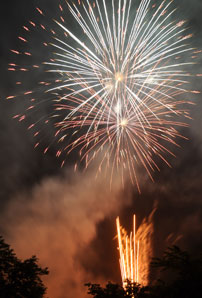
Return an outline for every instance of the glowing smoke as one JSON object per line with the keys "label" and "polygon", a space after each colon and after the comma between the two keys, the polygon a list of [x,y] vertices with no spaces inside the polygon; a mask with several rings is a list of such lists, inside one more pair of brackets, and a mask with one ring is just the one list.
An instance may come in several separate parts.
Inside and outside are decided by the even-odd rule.
{"label": "glowing smoke", "polygon": [[[48,287],[48,297],[53,298],[62,298],[67,297],[68,290],[68,298],[85,297],[86,288],[83,286],[85,282],[98,282],[93,276],[82,267],[77,258],[78,251],[87,246],[96,234],[96,223],[108,216],[112,211],[116,212],[121,206],[121,191],[118,183],[112,186],[111,193],[108,187],[104,185],[101,178],[95,182],[94,177],[94,172],[89,172],[82,176],[78,173],[72,177],[72,171],[68,171],[63,179],[59,178],[51,178],[44,180],[41,184],[34,188],[31,194],[20,195],[8,205],[3,217],[0,218],[0,226],[7,226],[6,231],[6,241],[11,244],[20,258],[27,258],[34,254],[39,258],[41,265],[50,267],[50,275],[46,278],[45,283]],[[106,282],[102,276],[99,276],[99,282]],[[128,201],[124,199],[124,204]]]}

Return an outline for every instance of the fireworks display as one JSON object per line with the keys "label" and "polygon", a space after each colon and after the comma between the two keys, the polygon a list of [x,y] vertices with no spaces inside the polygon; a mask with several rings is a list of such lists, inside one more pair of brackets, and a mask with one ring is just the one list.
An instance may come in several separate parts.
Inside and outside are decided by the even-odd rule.
{"label": "fireworks display", "polygon": [[[155,169],[159,170],[158,161],[163,160],[169,167],[168,156],[174,155],[167,144],[177,145],[176,137],[183,137],[177,127],[187,126],[183,119],[190,118],[186,104],[190,103],[185,99],[183,94],[192,91],[187,87],[189,77],[188,66],[192,65],[197,51],[186,44],[192,34],[186,34],[185,21],[173,21],[176,8],[172,8],[172,1],[163,0],[159,6],[154,1],[142,0],[137,11],[132,0],[88,1],[80,1],[76,4],[67,2],[67,7],[59,6],[62,15],[55,25],[61,34],[51,29],[49,31],[53,36],[51,45],[52,56],[50,60],[43,63],[47,69],[56,79],[44,82],[45,92],[52,96],[53,110],[49,117],[55,119],[55,137],[60,147],[56,155],[68,154],[77,148],[80,156],[80,160],[85,162],[86,168],[97,157],[100,172],[104,166],[109,171],[112,179],[114,171],[119,172],[123,180],[128,176],[140,191],[137,172],[141,164],[152,180],[152,173]],[[75,30],[70,30],[65,21],[65,10],[70,11],[75,21]],[[14,117],[24,120],[25,115],[19,114]],[[48,31],[46,27],[41,25],[42,30]],[[20,36],[21,41],[26,42],[25,38]],[[10,70],[16,70],[14,63]],[[25,31],[29,31],[29,27],[24,27]],[[43,15],[42,11],[38,8],[38,12]],[[30,21],[32,27],[37,26]],[[34,92],[29,90],[26,95]],[[34,108],[33,102],[29,109]],[[29,128],[35,127],[34,122]],[[13,50],[16,55],[20,53]],[[48,145],[44,152],[48,150]]]}
{"label": "fireworks display", "polygon": [[123,286],[124,288],[127,284],[127,280],[138,283],[139,279],[138,263],[139,261],[139,240],[136,240],[136,218],[134,214],[133,223],[133,232],[131,232],[129,236],[127,234],[125,230],[121,227],[119,217],[116,220],[117,228],[118,240],[118,244],[120,256],[120,261],[119,259],[121,272]]}
{"label": "fireworks display", "polygon": [[[182,202],[187,204],[188,208],[192,203],[187,194],[193,194],[197,197],[200,187],[197,155],[199,148],[195,149],[198,143],[193,142],[191,155],[188,149],[171,177],[167,180],[166,170],[161,176],[161,186],[153,186],[144,178],[148,176],[153,181],[154,171],[160,171],[163,163],[171,167],[176,148],[180,146],[181,139],[186,139],[184,129],[189,126],[191,116],[189,112],[195,93],[201,92],[192,90],[191,82],[194,65],[200,51],[189,45],[189,40],[192,36],[186,20],[178,19],[178,14],[173,0],[58,0],[57,8],[49,9],[36,8],[37,17],[32,13],[31,19],[19,31],[18,49],[12,49],[12,61],[9,65],[8,70],[15,73],[16,85],[13,89],[17,93],[6,97],[10,100],[16,100],[12,108],[14,120],[23,121],[33,137],[31,141],[45,153],[49,152],[44,164],[51,168],[43,172],[40,162],[33,162],[28,153],[27,160],[31,160],[30,165],[23,161],[28,173],[27,184],[31,173],[34,187],[42,181],[41,193],[36,196],[37,209],[43,210],[41,230],[45,231],[41,239],[42,244],[53,222],[55,227],[53,235],[58,235],[62,225],[66,228],[58,242],[63,244],[63,236],[67,226],[70,231],[66,238],[66,246],[59,250],[55,249],[54,242],[50,251],[50,263],[54,262],[55,274],[60,282],[60,270],[64,268],[64,286],[69,278],[69,288],[77,282],[84,283],[74,264],[75,257],[79,256],[81,276],[88,277],[91,271],[93,277],[102,271],[104,276],[108,278],[108,261],[104,268],[98,265],[103,256],[102,246],[99,237],[112,238],[115,233],[100,236],[99,225],[119,208],[120,214],[125,214],[125,206],[130,198],[130,206],[136,210],[142,219],[154,200],[163,200],[159,218],[166,218],[162,227],[162,238],[156,232],[159,245],[160,239],[180,239],[187,233],[186,216],[182,214],[175,222],[183,221],[183,225],[175,233],[169,232],[171,217],[179,212]],[[148,220],[144,219],[140,226],[136,225],[136,216],[133,217],[133,230],[129,233],[121,226],[119,216],[116,220],[120,267],[123,287],[127,288],[127,280],[144,286],[149,284],[151,258],[153,254],[153,228],[152,213]],[[69,162],[68,170],[59,172],[64,180],[60,184],[60,177],[46,182],[46,178],[58,168],[58,163],[51,165],[53,151],[62,167]],[[54,196],[53,215],[43,229],[45,210],[48,205],[41,209],[41,197],[48,202]],[[12,174],[18,172],[18,163],[9,158],[8,172],[4,175],[10,181],[14,181]],[[146,209],[143,199],[137,208],[135,198],[141,191],[142,183],[148,205]],[[120,192],[120,179],[124,187],[129,180],[136,186],[132,189],[126,188],[127,192]],[[72,180],[72,163],[75,170],[91,168],[84,177],[79,171]],[[53,290],[60,291],[67,290],[60,283],[54,281],[51,286]],[[58,224],[55,214],[55,205],[62,205],[57,217],[65,220]],[[68,267],[64,266],[63,250],[69,254],[66,260]],[[92,179],[99,174],[101,178],[92,187]],[[47,247],[45,243],[42,255],[46,263]],[[111,185],[111,191],[107,195],[105,180]],[[83,222],[81,233],[73,233],[80,230],[77,218]],[[13,139],[10,126],[6,138]],[[24,240],[31,233],[26,226]],[[30,212],[28,207],[28,224],[22,224],[29,227]],[[177,180],[180,173],[185,173],[183,179]],[[62,259],[61,263],[55,262],[59,254]],[[172,197],[180,200],[173,199],[167,206],[167,202]],[[16,221],[21,223],[17,216],[22,214],[17,212]],[[78,247],[78,238],[83,245]],[[118,270],[113,269],[115,278]],[[46,200],[43,191],[48,194]],[[19,236],[17,224],[15,230]],[[94,237],[98,242],[94,246]],[[80,297],[76,293],[71,297]],[[197,185],[196,193],[192,190]],[[168,210],[170,205],[174,212]],[[36,163],[38,172],[34,169]]]}
{"label": "fireworks display", "polygon": [[149,277],[149,268],[152,256],[152,248],[153,226],[153,216],[157,208],[154,208],[149,217],[144,219],[140,226],[136,229],[136,215],[133,216],[133,231],[128,234],[126,230],[120,225],[119,217],[117,217],[116,221],[118,240],[118,247],[120,258],[119,260],[123,287],[125,288],[127,285],[127,281],[138,283],[142,285],[148,285]]}

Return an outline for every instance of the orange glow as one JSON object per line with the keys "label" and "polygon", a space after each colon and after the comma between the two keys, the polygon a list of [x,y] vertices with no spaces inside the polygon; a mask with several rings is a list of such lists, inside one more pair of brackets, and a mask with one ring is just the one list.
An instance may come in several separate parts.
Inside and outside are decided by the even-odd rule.
{"label": "orange glow", "polygon": [[115,80],[118,81],[122,81],[123,79],[123,74],[119,72],[118,71],[115,75]]}
{"label": "orange glow", "polygon": [[131,280],[129,281],[138,283],[139,277],[138,265],[139,251],[139,240],[136,239],[136,218],[134,214],[133,221],[133,232],[131,232],[129,237],[128,235],[124,228],[120,225],[120,221],[118,216],[116,220],[116,221],[118,237],[118,247],[120,255],[120,266],[122,279],[123,287],[127,286],[126,285],[126,280]]}
{"label": "orange glow", "polygon": [[125,288],[127,284],[127,280],[143,285],[148,285],[149,267],[151,259],[153,254],[152,249],[153,223],[153,215],[156,209],[155,207],[149,216],[150,217],[144,219],[138,229],[136,229],[136,215],[133,216],[133,231],[128,234],[124,228],[120,224],[119,216],[116,221],[118,240],[118,248],[120,256],[119,263],[120,261],[120,267],[123,287]]}
{"label": "orange glow", "polygon": [[127,126],[128,122],[128,120],[126,119],[122,119],[120,123],[121,126],[123,127]]}

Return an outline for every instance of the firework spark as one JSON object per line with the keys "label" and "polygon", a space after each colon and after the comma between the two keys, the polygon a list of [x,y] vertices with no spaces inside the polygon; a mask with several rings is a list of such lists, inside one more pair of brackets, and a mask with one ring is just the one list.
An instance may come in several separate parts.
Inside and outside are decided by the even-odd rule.
{"label": "firework spark", "polygon": [[144,219],[138,229],[136,227],[136,215],[133,216],[133,231],[128,235],[126,231],[120,224],[119,216],[116,221],[118,240],[118,247],[120,258],[119,260],[122,280],[123,287],[125,288],[127,285],[127,281],[134,283],[138,283],[144,285],[148,285],[149,279],[149,268],[152,256],[152,248],[153,226],[153,216],[157,208],[154,208],[149,217]]}
{"label": "firework spark", "polygon": [[139,262],[139,243],[138,239],[136,242],[136,218],[134,214],[133,223],[133,232],[130,233],[130,236],[128,236],[125,230],[120,226],[120,221],[118,216],[116,220],[118,239],[118,244],[120,256],[120,261],[119,259],[120,265],[123,287],[126,287],[127,283],[127,280],[138,283],[139,281],[138,260]]}
{"label": "firework spark", "polygon": [[[137,174],[139,164],[143,166],[152,180],[152,171],[159,168],[156,161],[160,159],[170,166],[167,160],[169,154],[174,156],[166,144],[170,143],[177,145],[176,138],[182,136],[176,127],[188,126],[182,118],[191,118],[185,104],[191,103],[182,98],[182,94],[190,92],[187,86],[190,74],[186,69],[195,62],[190,58],[195,50],[187,45],[187,39],[192,36],[185,33],[184,21],[173,21],[176,8],[172,8],[172,1],[164,0],[158,7],[152,0],[142,0],[137,10],[134,10],[134,1],[130,0],[93,1],[87,0],[76,4],[67,3],[67,7],[75,20],[78,28],[74,31],[70,30],[65,24],[64,7],[59,6],[62,15],[56,24],[65,37],[61,37],[55,30],[49,30],[55,39],[51,44],[55,51],[50,61],[45,62],[48,71],[58,78],[53,82],[41,82],[46,88],[46,93],[54,95],[54,110],[51,116],[58,120],[55,125],[57,131],[55,135],[61,147],[57,153],[59,157],[63,151],[68,155],[71,151],[78,149],[82,160],[85,160],[86,168],[98,155],[100,160],[99,171],[105,166],[111,173],[111,180],[115,170],[121,173],[123,184],[128,172],[132,182],[136,184],[140,192]],[[20,40],[26,44],[27,40],[20,35]],[[38,12],[43,16],[43,12],[37,7]],[[45,26],[41,25],[42,30],[47,30]],[[36,27],[35,23],[30,22],[31,26]],[[16,66],[10,65],[12,71]],[[11,50],[18,55],[19,51]],[[26,26],[24,31],[30,31]],[[21,120],[23,115],[17,115]],[[27,56],[32,55],[26,51]]]}

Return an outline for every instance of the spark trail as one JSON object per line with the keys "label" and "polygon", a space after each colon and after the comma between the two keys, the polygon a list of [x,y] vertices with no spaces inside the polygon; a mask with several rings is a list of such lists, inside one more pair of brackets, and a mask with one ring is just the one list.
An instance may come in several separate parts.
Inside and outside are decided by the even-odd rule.
{"label": "spark trail", "polygon": [[[141,164],[152,180],[152,174],[155,169],[160,170],[156,162],[163,160],[169,167],[168,156],[173,154],[169,147],[169,143],[178,146],[176,138],[182,136],[178,127],[186,127],[185,118],[190,118],[188,109],[186,105],[192,103],[184,99],[184,94],[192,92],[188,86],[190,74],[187,68],[195,63],[191,60],[196,57],[197,51],[186,43],[192,34],[186,34],[185,21],[174,20],[176,10],[173,6],[173,1],[164,0],[158,7],[154,1],[148,0],[142,0],[137,10],[133,9],[136,1],[128,0],[93,1],[87,0],[76,4],[67,2],[65,8],[59,5],[61,13],[60,21],[55,21],[56,30],[48,30],[54,36],[50,46],[55,50],[49,61],[44,62],[47,71],[57,79],[43,82],[46,94],[52,95],[53,110],[49,118],[54,118],[56,131],[55,137],[60,147],[56,155],[69,154],[76,149],[87,167],[96,157],[100,160],[99,171],[104,167],[111,173],[111,181],[115,170],[119,172],[124,184],[124,178],[129,176],[132,181],[140,191],[137,173]],[[71,12],[77,29],[73,30],[65,22],[70,15],[64,11]],[[26,38],[19,36],[21,41],[26,43]],[[23,121],[23,114],[15,117]],[[11,65],[11,70],[16,70],[15,65]],[[46,27],[41,25],[42,30],[47,31]],[[43,15],[42,11],[38,9],[39,14]],[[16,55],[20,53],[13,50]],[[25,31],[30,30],[25,26]],[[44,150],[47,152],[49,146]]]}
{"label": "spark trail", "polygon": [[144,218],[141,224],[137,230],[136,223],[136,215],[133,216],[133,230],[128,234],[126,230],[120,225],[119,217],[117,217],[116,221],[118,240],[118,248],[120,257],[119,259],[122,281],[124,289],[127,285],[127,281],[140,284],[145,286],[148,285],[149,279],[149,269],[152,256],[153,252],[153,243],[152,245],[154,229],[153,224],[153,216],[156,210],[156,206],[151,213],[148,218]]}
{"label": "spark trail", "polygon": [[120,264],[121,274],[122,279],[123,287],[126,287],[127,283],[127,280],[137,283],[139,282],[139,272],[138,268],[139,256],[139,242],[136,238],[136,218],[134,214],[133,221],[133,232],[131,232],[129,236],[127,234],[125,230],[121,227],[119,218],[118,216],[116,220],[118,239],[118,245],[120,256],[120,261],[119,259]]}

